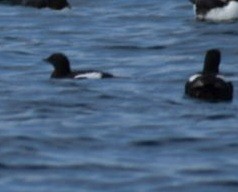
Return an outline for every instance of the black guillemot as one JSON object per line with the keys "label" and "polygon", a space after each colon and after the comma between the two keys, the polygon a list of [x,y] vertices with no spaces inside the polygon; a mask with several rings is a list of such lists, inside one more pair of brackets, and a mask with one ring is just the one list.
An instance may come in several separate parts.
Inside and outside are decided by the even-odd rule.
{"label": "black guillemot", "polygon": [[54,67],[54,70],[52,74],[51,73],[51,78],[63,78],[82,79],[93,79],[110,78],[114,77],[112,74],[104,72],[102,72],[94,70],[86,70],[72,71],[70,67],[70,63],[67,57],[62,53],[54,53],[44,60],[49,63]]}
{"label": "black guillemot", "polygon": [[15,5],[20,5],[25,6],[32,7],[40,9],[43,8],[48,8],[56,10],[60,10],[66,8],[66,7],[70,8],[71,7],[67,0],[2,0],[4,1],[0,1],[6,4]]}
{"label": "black guillemot", "polygon": [[190,0],[193,4],[196,17],[198,20],[217,21],[221,21],[237,19],[238,17],[238,0]]}
{"label": "black guillemot", "polygon": [[222,75],[219,75],[219,66],[221,58],[221,54],[219,50],[217,49],[211,49],[206,52],[203,71],[192,76],[189,79],[185,85],[185,94],[191,97],[195,98],[209,101],[213,102],[224,101],[231,101],[233,97],[233,86],[231,82],[226,80]]}

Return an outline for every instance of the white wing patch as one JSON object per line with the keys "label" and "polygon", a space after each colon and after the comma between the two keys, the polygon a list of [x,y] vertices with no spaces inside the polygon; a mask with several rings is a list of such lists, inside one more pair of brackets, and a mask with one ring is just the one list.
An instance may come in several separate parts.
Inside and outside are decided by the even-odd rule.
{"label": "white wing patch", "polygon": [[196,79],[201,76],[200,74],[196,74],[194,75],[189,78],[189,82],[192,82]]}
{"label": "white wing patch", "polygon": [[87,72],[89,73],[85,73],[77,75],[73,78],[77,79],[81,79],[79,78],[85,79],[83,78],[90,79],[98,79],[102,78],[102,74],[99,72]]}
{"label": "white wing patch", "polygon": [[230,1],[226,6],[219,8],[215,8],[211,10],[206,14],[205,19],[209,20],[218,21],[225,20],[229,20],[233,19],[238,18],[238,2],[234,1]]}
{"label": "white wing patch", "polygon": [[216,77],[224,81],[225,83],[226,81],[225,77],[221,75],[217,75]]}
{"label": "white wing patch", "polygon": [[[194,75],[189,78],[189,82],[192,82],[196,79],[202,75],[200,74],[196,74]],[[224,81],[225,83],[226,81],[226,80],[224,76],[220,75],[216,75],[216,77]]]}

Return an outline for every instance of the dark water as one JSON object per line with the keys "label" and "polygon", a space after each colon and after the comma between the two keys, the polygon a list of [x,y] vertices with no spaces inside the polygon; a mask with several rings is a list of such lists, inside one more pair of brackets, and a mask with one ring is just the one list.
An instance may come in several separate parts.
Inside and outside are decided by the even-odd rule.
{"label": "dark water", "polygon": [[[238,108],[237,95],[238,22],[214,23],[199,22],[194,19],[191,5],[186,1],[170,0],[172,1],[152,0],[143,2],[139,0],[72,0],[73,9],[60,11],[42,10],[20,7],[0,6],[0,120],[0,192],[44,192],[48,191],[67,192],[106,191],[117,192],[156,192],[160,191],[173,192],[185,191],[194,192],[201,191],[218,192],[236,191],[238,187],[238,128],[237,112]],[[221,70],[233,82],[235,90],[233,103],[208,103],[184,98],[184,84],[188,77],[201,69],[205,51],[211,48],[220,48],[223,55]],[[72,68],[92,68],[109,72],[123,78],[100,80],[84,80],[80,81],[64,80],[50,80],[51,67],[41,60],[50,54],[59,51],[68,55],[72,62]]]}

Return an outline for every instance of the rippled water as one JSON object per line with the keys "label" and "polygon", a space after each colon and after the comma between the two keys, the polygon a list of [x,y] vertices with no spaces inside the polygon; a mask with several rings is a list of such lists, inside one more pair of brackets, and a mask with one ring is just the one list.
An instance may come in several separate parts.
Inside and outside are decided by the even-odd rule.
{"label": "rippled water", "polygon": [[[218,192],[223,191],[236,191],[238,187],[238,170],[237,91],[237,60],[238,56],[237,45],[237,22],[215,23],[198,22],[194,18],[192,8],[188,1],[172,1],[152,0],[143,2],[138,0],[72,0],[72,9],[63,11],[41,10],[16,6],[12,7],[5,5],[0,5],[0,74],[0,184],[1,192],[55,191],[59,192],[98,191],[126,192],[139,191],[147,192],[158,191],[174,192],[183,191],[195,192],[200,191]],[[221,70],[233,83],[235,89],[233,103],[208,103],[184,98],[184,84],[189,76],[201,69],[205,51],[211,48],[220,48],[223,55]],[[41,60],[52,53],[61,51],[67,54],[72,62],[72,68],[91,68],[106,71],[114,74],[120,78],[100,80],[86,80],[78,81],[49,79],[52,68]]]}

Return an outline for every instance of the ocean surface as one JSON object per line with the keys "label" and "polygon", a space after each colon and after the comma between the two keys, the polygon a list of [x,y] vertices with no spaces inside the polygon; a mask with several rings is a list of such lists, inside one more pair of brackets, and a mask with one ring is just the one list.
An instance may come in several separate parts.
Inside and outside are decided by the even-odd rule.
{"label": "ocean surface", "polygon": [[[191,4],[188,0],[172,0],[168,1],[156,0],[71,0],[72,9],[57,11],[46,9],[40,10],[18,6],[0,5],[0,142],[0,192],[155,192],[232,192],[238,190],[238,58],[238,22],[234,21],[220,23],[200,22],[195,20]],[[219,48],[222,52],[221,72],[234,84],[234,100],[228,103],[209,103],[184,97],[184,85],[189,76],[201,70],[205,52],[211,48]],[[54,80],[49,78],[53,68],[42,60],[55,52],[63,52],[69,57],[74,69],[95,69],[112,73],[119,78],[98,80]]]}

